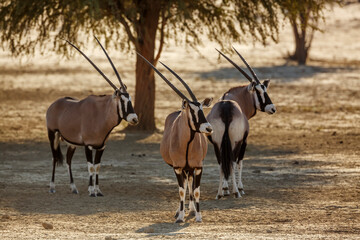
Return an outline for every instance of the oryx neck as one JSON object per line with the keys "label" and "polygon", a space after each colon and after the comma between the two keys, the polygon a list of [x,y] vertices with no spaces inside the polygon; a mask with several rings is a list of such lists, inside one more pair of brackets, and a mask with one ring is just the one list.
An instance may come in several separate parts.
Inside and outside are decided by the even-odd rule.
{"label": "oryx neck", "polygon": [[222,99],[225,100],[232,100],[238,103],[243,113],[246,115],[247,119],[251,119],[256,113],[256,107],[255,103],[254,94],[253,93],[248,91],[248,86],[246,85],[244,86],[240,86],[232,88],[227,92],[224,95]]}

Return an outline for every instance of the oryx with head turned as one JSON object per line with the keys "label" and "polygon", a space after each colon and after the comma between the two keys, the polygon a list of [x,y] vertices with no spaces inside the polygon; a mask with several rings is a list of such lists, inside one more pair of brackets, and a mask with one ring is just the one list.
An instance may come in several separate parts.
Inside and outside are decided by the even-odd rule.
{"label": "oryx with head turned", "polygon": [[147,60],[139,54],[154,70],[182,99],[182,110],[174,112],[168,115],[165,122],[163,137],[160,146],[160,152],[165,162],[172,167],[177,178],[179,188],[180,204],[175,214],[176,222],[179,223],[184,222],[185,210],[186,189],[189,188],[189,208],[190,214],[195,214],[196,222],[202,222],[202,217],[200,211],[200,182],[202,174],[203,161],[207,152],[207,142],[205,134],[212,134],[212,128],[210,124],[206,119],[203,110],[203,106],[210,106],[212,98],[206,98],[203,102],[199,102],[190,88],[176,73],[164,64],[160,62],[167,69],[184,85],[191,97],[191,100],[181,92],[167,79]]}
{"label": "oryx with head turned", "polygon": [[[220,181],[216,200],[225,195],[230,195],[227,181],[230,174],[232,175],[233,189],[233,193],[235,197],[241,197],[241,194],[245,194],[243,189],[242,174],[243,163],[242,162],[247,144],[247,137],[249,133],[249,125],[248,120],[254,116],[258,110],[270,114],[274,114],[276,110],[275,106],[272,102],[267,92],[269,86],[270,80],[265,80],[261,83],[254,71],[237,50],[233,48],[252,74],[253,78],[251,77],[235,63],[220,51],[215,49],[226,59],[248,79],[250,83],[248,85],[235,87],[230,89],[223,95],[218,103],[216,103],[207,117],[208,121],[213,125],[213,133],[209,138],[213,145],[218,162],[220,166]],[[235,169],[238,168],[238,183],[236,183]]]}
{"label": "oryx with head turned", "polygon": [[[138,123],[138,118],[134,110],[131,102],[131,98],[116,69],[106,51],[96,37],[95,37],[104,52],[112,67],[119,81],[121,88],[116,87],[94,63],[79,49],[74,45],[68,41],[67,42],[84,56],[97,71],[101,74],[114,90],[113,95],[104,95],[98,96],[92,95],[80,100],[68,97],[57,99],[48,109],[46,115],[46,121],[53,158],[53,165],[52,178],[50,184],[50,192],[55,193],[55,185],[54,181],[55,175],[55,166],[63,163],[63,157],[60,146],[60,140],[65,141],[68,145],[66,156],[66,160],[70,177],[70,185],[72,192],[77,194],[78,192],[73,179],[71,167],[71,161],[77,146],[84,146],[88,165],[89,179],[89,185],[88,190],[90,196],[104,196],[100,190],[98,177],[101,159],[107,139],[113,128],[120,124],[123,119],[133,125]],[[95,156],[93,160],[93,150],[95,150]]]}

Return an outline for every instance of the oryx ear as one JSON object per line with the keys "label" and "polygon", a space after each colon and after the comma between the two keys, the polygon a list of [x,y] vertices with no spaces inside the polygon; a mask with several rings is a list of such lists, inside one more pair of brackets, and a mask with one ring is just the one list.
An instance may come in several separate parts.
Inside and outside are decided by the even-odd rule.
{"label": "oryx ear", "polygon": [[201,104],[206,107],[209,107],[211,104],[213,100],[212,96],[211,98],[207,98],[204,100],[203,100]]}
{"label": "oryx ear", "polygon": [[114,91],[113,98],[119,97],[121,94],[121,90],[119,89],[117,89]]}
{"label": "oryx ear", "polygon": [[188,101],[185,99],[183,99],[182,104],[182,109],[183,109],[187,108],[188,104]]}
{"label": "oryx ear", "polygon": [[267,89],[270,84],[270,79],[267,79],[263,81],[263,84]]}
{"label": "oryx ear", "polygon": [[255,88],[256,82],[254,81],[252,81],[248,86],[247,88],[248,92],[253,92],[254,90],[254,86]]}

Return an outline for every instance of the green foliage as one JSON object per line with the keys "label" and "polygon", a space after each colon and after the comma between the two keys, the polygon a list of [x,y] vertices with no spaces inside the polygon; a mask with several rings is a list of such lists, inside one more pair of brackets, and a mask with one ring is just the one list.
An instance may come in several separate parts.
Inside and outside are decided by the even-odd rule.
{"label": "green foliage", "polygon": [[[137,48],[137,43],[143,41],[140,29],[143,22],[143,17],[149,8],[156,7],[160,8],[160,16],[158,28],[158,37],[160,45],[168,39],[174,39],[178,41],[184,41],[190,46],[194,47],[201,43],[201,36],[205,35],[222,46],[230,45],[243,40],[245,35],[249,34],[255,39],[265,44],[268,37],[276,41],[278,29],[275,0],[225,0],[221,1],[205,0],[157,0],[153,1],[141,0],[45,0],[38,1],[28,0],[3,0],[0,4],[0,36],[2,49],[9,49],[14,56],[32,54],[36,51],[43,53],[49,49],[68,56],[69,47],[60,39],[66,39],[75,43],[81,47],[87,43],[88,39],[94,40],[91,35],[101,36],[107,45],[111,44],[120,49],[125,50],[133,47]],[[48,43],[53,43],[52,50]]]}

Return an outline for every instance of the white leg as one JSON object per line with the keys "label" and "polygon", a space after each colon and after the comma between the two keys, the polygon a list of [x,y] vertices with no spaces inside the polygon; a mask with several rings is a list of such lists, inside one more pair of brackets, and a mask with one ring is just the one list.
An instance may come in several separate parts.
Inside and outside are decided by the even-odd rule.
{"label": "white leg", "polygon": [[221,165],[220,163],[219,168],[219,173],[220,177],[219,182],[218,192],[216,197],[216,201],[217,200],[224,196],[223,194],[223,190],[222,187],[224,178]]}
{"label": "white leg", "polygon": [[[71,183],[70,184],[70,188],[72,193],[77,194],[79,193],[74,182],[73,182]],[[71,169],[69,164],[67,164],[68,169],[68,173],[69,173],[71,180],[72,178],[72,174]]]}
{"label": "white leg", "polygon": [[202,168],[197,168],[199,169],[195,169],[195,185],[194,194],[196,205],[196,212],[195,216],[196,222],[202,222],[202,216],[200,212],[200,207],[199,203],[200,199],[200,183],[202,172]]}
{"label": "white leg", "polygon": [[88,162],[88,170],[89,174],[90,182],[88,189],[89,193],[90,196],[94,197],[96,196],[95,189],[95,177],[96,179],[95,169],[94,165],[92,163]]}
{"label": "white leg", "polygon": [[177,211],[177,216],[176,223],[179,223],[184,222],[185,210],[184,206],[185,204],[185,198],[186,192],[185,188],[179,187],[180,203],[180,205]]}
{"label": "white leg", "polygon": [[222,185],[223,195],[225,196],[229,196],[230,194],[228,183],[228,182],[224,177],[223,179],[223,187]]}
{"label": "white leg", "polygon": [[70,186],[70,190],[71,188],[72,193],[77,194],[79,193],[76,187],[75,183],[71,183]]}
{"label": "white leg", "polygon": [[183,172],[181,168],[177,168],[179,169],[174,169],[178,180],[179,188],[180,203],[179,207],[176,212],[176,216],[175,214],[176,219],[175,223],[179,223],[184,222],[185,210],[185,202],[187,183],[187,179],[184,178],[184,176]]}
{"label": "white leg", "polygon": [[232,193],[233,193],[235,198],[240,198],[241,196],[238,189],[236,182],[236,174],[235,167],[236,163],[235,162],[231,163],[233,164],[232,171],[231,169],[232,182],[233,188]]}
{"label": "white leg", "polygon": [[245,194],[244,189],[244,187],[242,181],[242,172],[243,166],[243,162],[241,159],[237,165],[239,177],[238,180],[238,188],[241,194],[243,195]]}
{"label": "white leg", "polygon": [[94,181],[95,191],[96,196],[103,196],[103,195],[99,187],[97,179],[98,179],[98,177],[100,169],[100,163],[94,165],[95,171],[95,176],[96,176]]}
{"label": "white leg", "polygon": [[51,193],[55,193],[55,183],[51,181],[50,184],[50,188],[49,192]]}
{"label": "white leg", "polygon": [[193,175],[191,174],[189,174],[188,179],[189,196],[189,215],[195,216],[195,214],[196,210],[194,201],[195,201],[194,197],[193,188]]}

